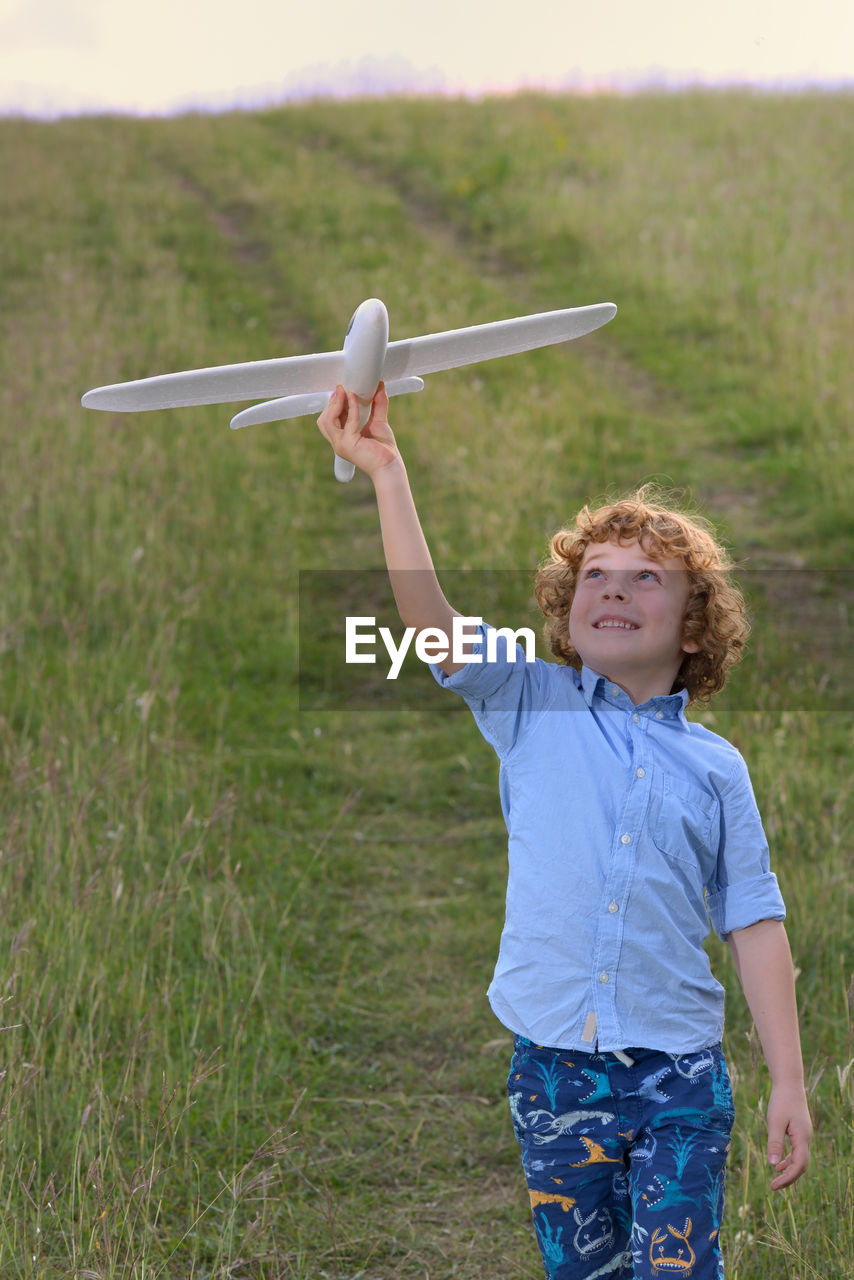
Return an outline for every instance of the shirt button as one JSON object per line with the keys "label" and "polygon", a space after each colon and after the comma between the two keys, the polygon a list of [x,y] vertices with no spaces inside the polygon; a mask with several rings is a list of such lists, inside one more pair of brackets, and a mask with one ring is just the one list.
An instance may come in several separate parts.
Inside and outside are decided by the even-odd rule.
{"label": "shirt button", "polygon": [[622,845],[629,845],[632,838],[630,834],[626,833],[620,837]]}
{"label": "shirt button", "polygon": [[641,778],[645,777],[645,772],[644,768],[640,767],[636,769],[636,777]]}
{"label": "shirt button", "polygon": [[610,688],[611,695],[615,697],[619,695],[621,691],[619,686],[613,685]]}
{"label": "shirt button", "polygon": [[660,710],[655,713],[655,717],[657,720],[661,720],[665,717],[663,717],[663,714]]}
{"label": "shirt button", "polygon": [[640,719],[639,715],[636,711],[632,716],[632,720],[635,724],[639,723]]}
{"label": "shirt button", "polygon": [[609,979],[609,975],[606,971],[602,973],[600,973],[599,978],[600,983],[608,983]]}
{"label": "shirt button", "polygon": [[608,905],[608,910],[611,914],[615,914],[619,911],[619,907],[617,902],[613,901]]}

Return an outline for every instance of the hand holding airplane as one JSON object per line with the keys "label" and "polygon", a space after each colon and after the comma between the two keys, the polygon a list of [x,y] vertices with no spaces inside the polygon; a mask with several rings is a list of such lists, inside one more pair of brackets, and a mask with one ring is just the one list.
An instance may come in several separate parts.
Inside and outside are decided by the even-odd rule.
{"label": "hand holding airplane", "polygon": [[[374,298],[363,301],[352,316],[341,350],[170,373],[89,390],[82,398],[82,406],[112,412],[146,411],[272,397],[239,412],[231,419],[231,428],[321,413],[338,384],[357,395],[361,408],[360,428],[366,424],[378,385],[384,380],[388,396],[423,390],[423,375],[567,341],[590,332],[610,321],[618,308],[609,302],[493,322],[389,343],[388,313],[382,301]],[[355,470],[351,462],[335,457],[335,477],[343,482],[351,480]]]}

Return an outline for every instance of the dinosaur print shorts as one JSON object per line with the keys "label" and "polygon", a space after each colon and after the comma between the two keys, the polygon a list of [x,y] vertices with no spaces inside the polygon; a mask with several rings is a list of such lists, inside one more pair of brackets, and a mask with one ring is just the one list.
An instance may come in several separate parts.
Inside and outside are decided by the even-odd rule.
{"label": "dinosaur print shorts", "polygon": [[719,1237],[724,1197],[725,1169],[734,1115],[729,1076],[720,1044],[682,1056],[641,1049],[626,1049],[631,1067],[610,1053],[593,1054],[536,1046],[517,1035],[508,1086],[510,1106],[531,1201],[535,1229],[548,1280],[672,1280],[722,1280],[724,1273]]}

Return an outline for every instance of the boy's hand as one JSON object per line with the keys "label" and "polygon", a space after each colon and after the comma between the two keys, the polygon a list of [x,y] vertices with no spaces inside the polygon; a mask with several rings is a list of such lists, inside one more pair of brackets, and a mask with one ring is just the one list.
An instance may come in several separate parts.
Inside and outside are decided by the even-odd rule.
{"label": "boy's hand", "polygon": [[[812,1125],[804,1089],[797,1087],[773,1086],[767,1110],[768,1140],[767,1150],[769,1161],[774,1167],[776,1176],[770,1185],[773,1191],[780,1190],[792,1184],[804,1173],[809,1161],[812,1136]],[[788,1153],[784,1155],[787,1136],[791,1147]]]}
{"label": "boy's hand", "polygon": [[381,381],[373,400],[370,417],[364,428],[359,429],[360,409],[358,399],[354,393],[347,393],[341,385],[335,389],[327,406],[318,419],[318,428],[332,446],[337,455],[351,462],[371,476],[400,457],[388,419],[388,396]]}

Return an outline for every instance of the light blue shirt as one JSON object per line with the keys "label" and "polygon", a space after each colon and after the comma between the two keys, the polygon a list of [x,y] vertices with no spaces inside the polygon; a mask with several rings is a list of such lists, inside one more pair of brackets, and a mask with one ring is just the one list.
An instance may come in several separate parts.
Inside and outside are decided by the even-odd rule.
{"label": "light blue shirt", "polygon": [[527,664],[521,647],[511,661],[506,640],[498,635],[495,662],[485,661],[484,628],[470,650],[484,655],[448,677],[436,666],[430,668],[441,685],[462,695],[500,760],[500,798],[509,836],[509,872],[505,920],[498,960],[488,994],[494,1012],[506,1027],[538,1044],[590,1052],[645,1048],[683,1055],[721,1041],[725,992],[713,976],[703,944],[711,923],[720,937],[766,918],[785,919],[785,912],[745,763],[732,744],[684,716],[686,693],[654,698],[636,708],[624,691],[598,674],[538,660]]}

